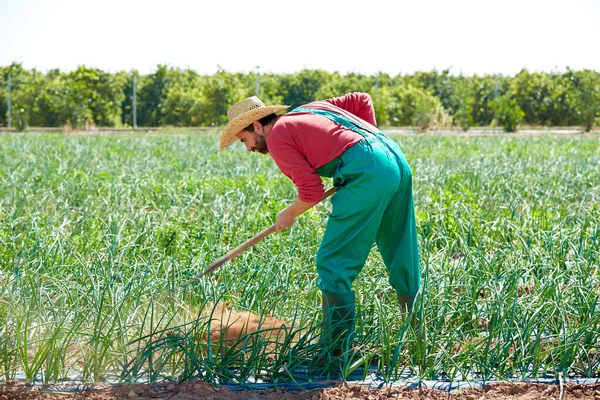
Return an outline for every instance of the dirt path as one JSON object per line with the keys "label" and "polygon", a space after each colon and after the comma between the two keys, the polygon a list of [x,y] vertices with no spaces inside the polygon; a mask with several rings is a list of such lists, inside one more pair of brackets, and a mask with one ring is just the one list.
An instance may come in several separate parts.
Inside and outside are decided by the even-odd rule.
{"label": "dirt path", "polygon": [[297,399],[324,400],[353,399],[384,400],[388,399],[443,400],[493,400],[508,399],[531,400],[537,399],[592,400],[600,400],[600,385],[565,385],[562,389],[557,385],[533,384],[528,383],[515,385],[507,383],[488,384],[484,389],[464,389],[448,392],[432,389],[387,388],[375,390],[354,385],[338,384],[332,387],[308,392],[296,391],[232,391],[226,388],[218,388],[206,383],[189,381],[182,384],[155,385],[137,384],[89,390],[78,393],[57,392],[57,387],[30,386],[19,384],[0,385],[0,400],[135,400],[158,399],[189,400],[203,399],[218,400],[286,400]]}

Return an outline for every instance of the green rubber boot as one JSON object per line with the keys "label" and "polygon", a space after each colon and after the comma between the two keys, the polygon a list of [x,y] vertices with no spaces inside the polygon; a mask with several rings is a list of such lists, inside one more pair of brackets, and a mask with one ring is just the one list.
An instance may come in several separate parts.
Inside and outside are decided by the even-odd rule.
{"label": "green rubber boot", "polygon": [[353,291],[340,294],[336,293],[322,292],[323,326],[323,334],[322,339],[324,343],[328,345],[334,356],[338,356],[352,347],[352,340],[354,336],[355,328],[355,294]]}

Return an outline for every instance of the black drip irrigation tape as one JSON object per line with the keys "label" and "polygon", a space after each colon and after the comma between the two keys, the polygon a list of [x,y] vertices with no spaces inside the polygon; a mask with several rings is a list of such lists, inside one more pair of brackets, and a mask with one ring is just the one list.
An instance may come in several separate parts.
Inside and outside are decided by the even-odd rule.
{"label": "black drip irrigation tape", "polygon": [[[339,379],[319,379],[319,376],[310,382],[268,383],[251,383],[243,385],[237,384],[224,384],[220,387],[225,387],[233,391],[253,390],[283,389],[288,390],[306,390],[325,389],[339,384],[345,382],[365,387],[372,390],[397,387],[407,387],[411,389],[425,388],[430,389],[435,389],[448,392],[460,389],[471,388],[477,388],[481,389],[487,385],[496,383],[509,382],[516,384],[521,383],[532,383],[552,385],[559,385],[561,380],[554,378],[546,378],[522,380],[513,379],[499,380],[482,380],[478,379],[466,380],[443,381],[429,380],[417,380],[417,376],[405,374],[399,380],[386,382],[380,374],[372,372],[364,380],[362,374],[351,374],[345,380]],[[562,380],[563,384],[595,385],[600,384],[600,378],[566,378]]]}
{"label": "black drip irrigation tape", "polygon": [[[511,379],[501,380],[466,380],[444,381],[424,380],[420,381],[411,379],[409,375],[403,376],[401,380],[385,382],[379,374],[372,372],[366,379],[362,379],[363,374],[350,374],[345,380],[339,379],[322,379],[318,377],[311,381],[297,382],[271,383],[223,384],[217,386],[239,392],[245,390],[258,391],[276,389],[290,391],[298,390],[311,391],[330,388],[345,382],[372,390],[397,387],[407,387],[411,389],[426,388],[449,392],[460,389],[471,388],[483,389],[487,384],[507,382],[516,384],[521,383],[531,383],[553,385],[559,385],[561,380],[554,378],[546,378],[522,380]],[[83,384],[69,383],[45,385],[33,383],[33,387],[37,385],[36,392],[51,393],[79,393],[87,391],[101,390],[121,386],[121,384],[102,383],[94,384]],[[564,378],[562,384],[596,385],[600,383],[600,378]],[[156,382],[147,384],[153,388],[165,388],[174,382]],[[304,378],[299,375],[299,379]]]}

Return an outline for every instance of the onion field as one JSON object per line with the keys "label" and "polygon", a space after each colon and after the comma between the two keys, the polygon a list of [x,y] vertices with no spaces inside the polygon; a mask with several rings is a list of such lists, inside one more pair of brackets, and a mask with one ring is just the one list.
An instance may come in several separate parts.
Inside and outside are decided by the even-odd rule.
{"label": "onion field", "polygon": [[[22,377],[26,381],[56,382],[65,379],[118,382],[200,379],[213,383],[286,382],[315,379],[326,356],[317,343],[320,327],[321,303],[314,260],[331,205],[327,200],[300,216],[293,228],[268,238],[206,277],[190,282],[212,262],[274,223],[278,212],[295,199],[296,189],[267,156],[247,153],[239,144],[219,153],[216,134],[14,135],[0,135],[0,382]],[[414,135],[396,137],[412,168],[421,257],[422,289],[411,317],[402,315],[376,247],[355,284],[358,318],[355,351],[344,354],[337,367],[342,377],[377,370],[385,380],[409,376],[414,380],[525,379],[548,376],[600,377],[600,150],[598,136],[442,136]],[[214,311],[221,304],[230,304],[233,310],[273,316],[289,323],[275,335],[267,329],[241,336],[233,345],[210,337]]]}

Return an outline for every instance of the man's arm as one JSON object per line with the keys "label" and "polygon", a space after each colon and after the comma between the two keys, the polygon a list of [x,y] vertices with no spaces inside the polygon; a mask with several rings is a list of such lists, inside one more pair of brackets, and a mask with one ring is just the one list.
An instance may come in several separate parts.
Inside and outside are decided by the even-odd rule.
{"label": "man's arm", "polygon": [[314,204],[322,199],[324,193],[324,189],[322,179],[315,170],[308,162],[306,158],[298,149],[295,145],[292,140],[285,140],[277,139],[268,142],[270,154],[280,171],[290,179],[298,189],[298,199],[306,203]]}
{"label": "man's arm", "polygon": [[293,144],[293,142],[279,139],[279,140],[270,140],[269,145],[270,154],[278,167],[282,173],[291,179],[298,189],[298,197],[294,202],[279,213],[275,227],[275,232],[292,227],[297,217],[322,199],[324,193],[322,180],[316,172],[308,163],[306,159]]}

